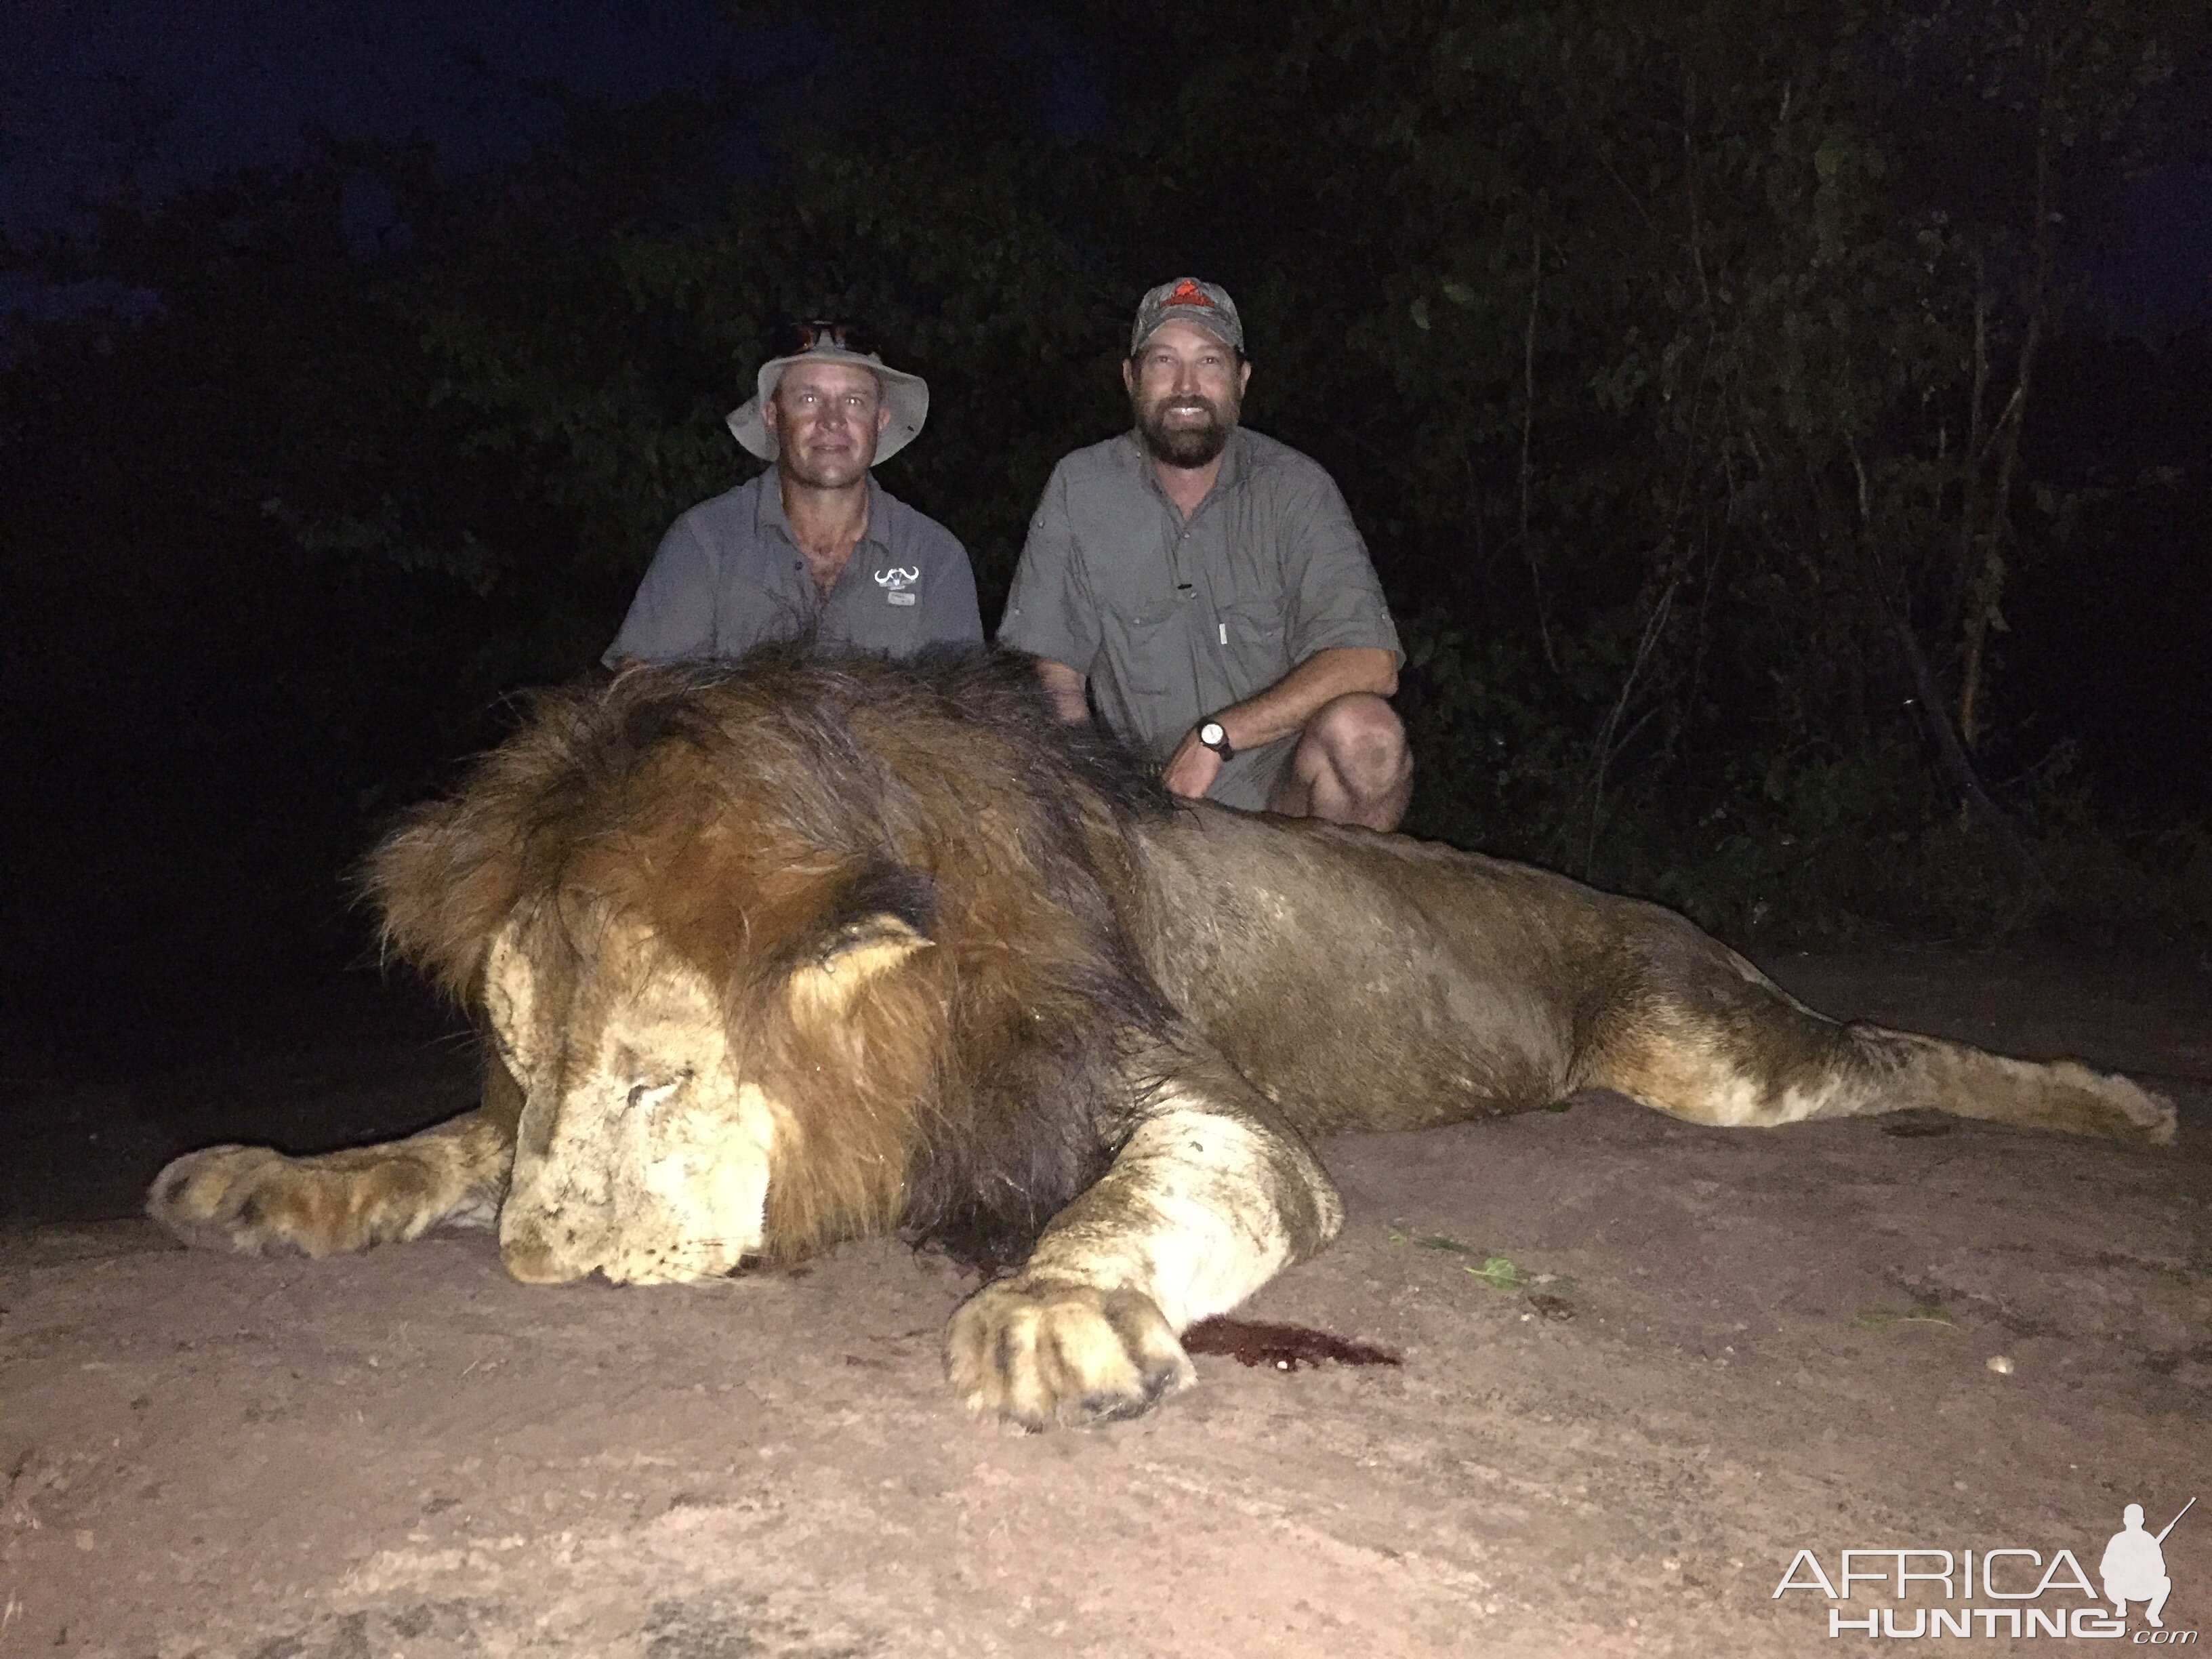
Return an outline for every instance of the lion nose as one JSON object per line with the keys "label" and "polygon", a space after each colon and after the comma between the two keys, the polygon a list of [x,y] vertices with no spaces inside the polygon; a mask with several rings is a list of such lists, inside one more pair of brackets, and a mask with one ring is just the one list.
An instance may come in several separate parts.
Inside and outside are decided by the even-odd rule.
{"label": "lion nose", "polygon": [[565,1260],[558,1252],[540,1239],[519,1237],[501,1241],[501,1261],[511,1277],[522,1283],[534,1285],[556,1285],[572,1282],[585,1276],[591,1270]]}
{"label": "lion nose", "polygon": [[[579,1260],[552,1231],[558,1219],[557,1212],[550,1215],[520,1214],[511,1203],[501,1213],[499,1238],[502,1262],[511,1277],[522,1283],[536,1285],[565,1284],[584,1277],[592,1270],[592,1262]],[[565,1242],[573,1247],[573,1237]]]}

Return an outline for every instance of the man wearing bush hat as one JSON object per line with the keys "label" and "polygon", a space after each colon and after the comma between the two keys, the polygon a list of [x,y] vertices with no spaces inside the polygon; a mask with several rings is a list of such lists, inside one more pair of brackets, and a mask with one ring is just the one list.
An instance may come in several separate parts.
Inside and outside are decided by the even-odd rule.
{"label": "man wearing bush hat", "polygon": [[997,640],[1030,656],[1063,719],[1085,720],[1092,700],[1106,724],[1161,764],[1164,783],[1181,796],[1391,829],[1405,813],[1413,773],[1401,724],[1389,703],[1403,653],[1364,545],[1332,479],[1311,459],[1238,423],[1250,368],[1235,303],[1221,288],[1188,276],[1152,289],[1139,305],[1122,372],[1134,419],[1133,430],[1064,458],[1052,475],[1031,525]]}
{"label": "man wearing bush hat", "polygon": [[726,420],[745,450],[773,465],[750,482],[685,512],[665,534],[605,661],[608,665],[733,659],[763,642],[809,634],[823,641],[905,658],[931,646],[982,646],[972,568],[963,548],[947,529],[884,491],[870,471],[918,435],[928,411],[927,386],[919,376],[890,368],[850,325],[811,321],[796,325],[757,374],[755,395]]}

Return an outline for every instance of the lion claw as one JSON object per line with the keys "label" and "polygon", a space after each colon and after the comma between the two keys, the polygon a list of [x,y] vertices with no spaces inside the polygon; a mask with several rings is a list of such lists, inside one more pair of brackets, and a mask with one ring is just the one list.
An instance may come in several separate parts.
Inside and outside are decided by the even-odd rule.
{"label": "lion claw", "polygon": [[162,1170],[149,1190],[147,1215],[187,1244],[252,1252],[285,1248],[287,1242],[269,1233],[259,1196],[263,1186],[291,1165],[289,1161],[270,1149],[228,1145],[210,1147],[178,1158]]}
{"label": "lion claw", "polygon": [[957,1310],[946,1334],[946,1371],[957,1392],[975,1415],[998,1418],[1035,1433],[1054,1425],[1092,1426],[1139,1416],[1195,1381],[1195,1370],[1156,1304],[1139,1291],[1062,1284],[1039,1285],[1018,1279],[988,1286]]}
{"label": "lion claw", "polygon": [[217,1146],[178,1158],[161,1171],[149,1191],[148,1216],[187,1244],[254,1254],[317,1256],[362,1248],[377,1240],[372,1220],[359,1200],[357,1176],[281,1155],[265,1147]]}

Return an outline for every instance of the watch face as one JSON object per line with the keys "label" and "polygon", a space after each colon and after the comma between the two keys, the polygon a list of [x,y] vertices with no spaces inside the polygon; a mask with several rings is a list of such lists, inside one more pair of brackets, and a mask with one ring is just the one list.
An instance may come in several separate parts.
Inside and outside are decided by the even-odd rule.
{"label": "watch face", "polygon": [[1218,745],[1225,740],[1225,730],[1220,723],[1214,721],[1207,721],[1200,726],[1198,734],[1201,744],[1210,746]]}

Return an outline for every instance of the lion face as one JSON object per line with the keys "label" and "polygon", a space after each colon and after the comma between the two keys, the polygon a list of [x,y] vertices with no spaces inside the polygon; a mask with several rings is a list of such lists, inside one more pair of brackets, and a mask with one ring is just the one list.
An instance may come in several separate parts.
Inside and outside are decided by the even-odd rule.
{"label": "lion face", "polygon": [[616,1283],[679,1283],[729,1273],[762,1249],[777,1115],[760,1085],[738,1079],[720,1000],[704,976],[665,948],[648,927],[629,916],[591,916],[574,930],[543,915],[514,920],[495,936],[486,967],[485,1005],[503,1057],[526,1092],[509,1192],[500,1215],[500,1244],[509,1272],[527,1283],[567,1282],[597,1271]]}
{"label": "lion face", "polygon": [[646,919],[608,902],[562,893],[520,910],[495,933],[484,964],[483,1005],[502,1058],[526,1094],[499,1235],[507,1267],[525,1282],[565,1282],[597,1272],[616,1283],[678,1283],[728,1273],[753,1256],[794,1257],[836,1237],[879,1226],[896,1208],[907,1162],[906,1113],[885,1109],[855,1078],[870,1078],[891,1098],[909,1099],[922,1085],[917,1069],[882,1054],[882,1024],[900,1022],[901,1004],[937,1000],[915,985],[894,989],[901,968],[933,942],[905,917],[866,908],[886,884],[880,873],[842,886],[844,904],[805,915],[796,949],[772,926],[765,949],[725,954],[707,971]]}

